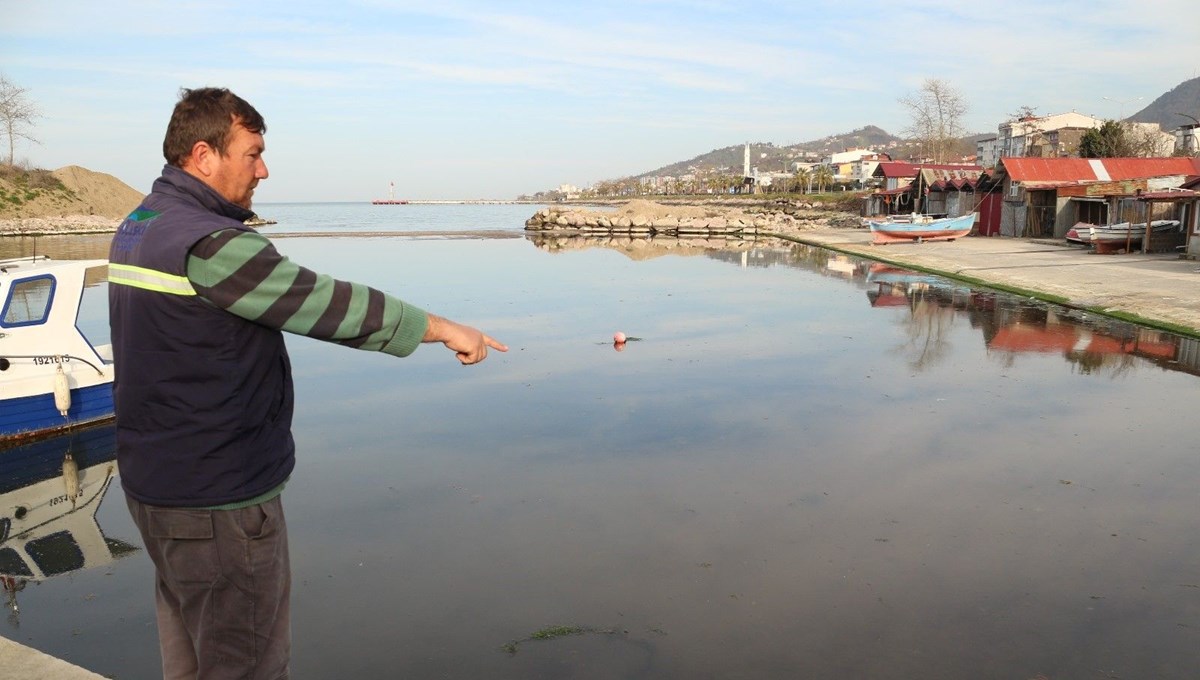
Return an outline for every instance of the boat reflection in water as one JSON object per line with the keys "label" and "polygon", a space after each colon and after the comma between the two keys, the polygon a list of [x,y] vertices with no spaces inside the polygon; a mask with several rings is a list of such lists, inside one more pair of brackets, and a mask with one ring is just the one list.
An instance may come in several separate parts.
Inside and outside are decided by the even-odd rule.
{"label": "boat reflection in water", "polygon": [[0,450],[0,581],[3,585],[9,621],[15,626],[19,612],[17,594],[31,581],[37,582],[85,569],[106,565],[138,550],[136,546],[104,535],[95,516],[117,472],[114,425],[76,430],[70,434]]}

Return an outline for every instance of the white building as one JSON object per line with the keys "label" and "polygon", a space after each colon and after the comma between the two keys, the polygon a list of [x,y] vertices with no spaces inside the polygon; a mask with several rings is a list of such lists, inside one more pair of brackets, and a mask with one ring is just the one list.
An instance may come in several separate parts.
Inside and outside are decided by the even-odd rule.
{"label": "white building", "polygon": [[1189,124],[1176,129],[1174,136],[1174,152],[1192,156],[1200,155],[1200,124]]}
{"label": "white building", "polygon": [[[1027,155],[1028,148],[1038,141],[1045,138],[1048,133],[1066,130],[1077,130],[1084,131],[1101,127],[1104,121],[1094,117],[1072,111],[1067,113],[1049,115],[1040,117],[1030,116],[1002,123],[998,126],[997,153],[998,157],[1022,157]],[[990,167],[993,163],[984,167]]]}
{"label": "white building", "polygon": [[[823,159],[822,164],[831,167],[835,182],[846,183],[856,181],[862,181],[866,178],[870,177],[878,163],[879,155],[875,150],[859,148],[831,154]],[[874,163],[864,174],[863,159],[868,159],[868,165],[874,159]]]}
{"label": "white building", "polygon": [[[981,140],[977,145],[978,163],[984,167],[993,167],[1000,157],[1070,157],[1078,155],[1079,143],[1088,130],[1100,128],[1106,121],[1073,111],[1040,117],[1028,116],[998,125],[998,136],[992,146],[986,144],[987,140]],[[1155,123],[1124,122],[1125,129],[1133,142],[1144,149],[1146,154],[1151,157],[1168,155],[1175,144],[1175,137],[1162,131],[1161,126]]]}
{"label": "white building", "polygon": [[977,140],[976,145],[976,161],[978,165],[984,168],[994,168],[998,162],[1000,157],[999,150],[999,139],[996,135]]}

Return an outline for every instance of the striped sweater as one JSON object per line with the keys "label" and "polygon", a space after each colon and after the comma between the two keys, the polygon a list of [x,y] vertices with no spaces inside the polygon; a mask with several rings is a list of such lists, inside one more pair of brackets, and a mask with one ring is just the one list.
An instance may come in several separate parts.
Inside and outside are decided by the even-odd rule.
{"label": "striped sweater", "polygon": [[428,315],[421,309],[365,285],[341,281],[300,266],[280,254],[267,238],[256,232],[231,229],[215,232],[192,247],[187,264],[187,276],[198,294],[213,304],[239,317],[267,327],[368,351],[379,351],[402,357],[413,353],[421,342],[428,325]]}

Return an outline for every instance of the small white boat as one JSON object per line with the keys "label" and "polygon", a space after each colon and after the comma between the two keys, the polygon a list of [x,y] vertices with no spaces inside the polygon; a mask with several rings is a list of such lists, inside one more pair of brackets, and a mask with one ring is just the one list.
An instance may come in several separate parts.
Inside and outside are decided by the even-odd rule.
{"label": "small white boat", "polygon": [[106,275],[107,260],[54,260],[40,256],[0,261],[0,443],[30,440],[56,434],[78,426],[101,422],[113,418],[112,384],[114,375],[111,345],[95,346],[79,329],[78,317],[90,270],[93,281]]}
{"label": "small white boat", "polygon": [[[886,220],[870,220],[869,225],[874,237],[872,244],[877,245],[898,242],[916,242],[950,240],[969,234],[975,223],[976,212],[956,217],[935,218],[927,215],[894,216]],[[902,221],[894,217],[903,217]]]}
{"label": "small white boat", "polygon": [[[1086,245],[1104,242],[1117,242],[1135,244],[1140,244],[1146,233],[1146,224],[1125,222],[1108,225],[1096,225],[1080,222],[1073,226],[1065,235],[1066,241]],[[1150,222],[1150,228],[1153,233],[1164,233],[1178,230],[1180,226],[1179,220],[1155,220]]]}

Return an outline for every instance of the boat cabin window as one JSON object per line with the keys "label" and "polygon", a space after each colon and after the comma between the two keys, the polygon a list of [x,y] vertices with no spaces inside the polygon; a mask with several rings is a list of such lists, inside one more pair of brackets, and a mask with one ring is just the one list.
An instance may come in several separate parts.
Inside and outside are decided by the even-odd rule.
{"label": "boat cabin window", "polygon": [[33,560],[46,576],[51,576],[61,574],[80,569],[85,566],[85,559],[81,549],[70,532],[64,530],[28,542],[25,547],[26,552]]}
{"label": "boat cabin window", "polygon": [[14,282],[4,303],[3,312],[0,316],[0,326],[7,327],[34,325],[44,323],[49,313],[55,289],[55,279],[50,276],[40,276]]}
{"label": "boat cabin window", "polygon": [[0,549],[0,574],[8,576],[33,577],[33,573],[25,562],[13,548],[5,547]]}

